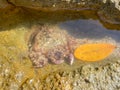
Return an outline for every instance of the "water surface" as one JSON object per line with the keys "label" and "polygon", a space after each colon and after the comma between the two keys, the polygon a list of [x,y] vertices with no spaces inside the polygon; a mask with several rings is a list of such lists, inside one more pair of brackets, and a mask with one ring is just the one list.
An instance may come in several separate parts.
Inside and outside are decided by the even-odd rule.
{"label": "water surface", "polygon": [[63,22],[59,24],[60,28],[67,30],[70,34],[77,38],[86,38],[99,40],[106,37],[110,37],[116,41],[116,42],[120,42],[120,31],[117,29],[109,29],[104,26],[103,25],[99,20],[87,19],[88,20],[84,19],[79,19],[77,20],[72,20],[64,22]]}

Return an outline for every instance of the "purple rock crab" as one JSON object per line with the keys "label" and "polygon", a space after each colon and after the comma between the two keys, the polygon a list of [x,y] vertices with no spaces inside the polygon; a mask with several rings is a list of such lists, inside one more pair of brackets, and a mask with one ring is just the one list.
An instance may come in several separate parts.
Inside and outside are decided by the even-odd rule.
{"label": "purple rock crab", "polygon": [[41,26],[37,27],[37,30],[33,33],[32,33],[29,43],[29,55],[30,59],[35,67],[41,67],[45,66],[49,62],[53,64],[60,64],[64,62],[66,62],[71,65],[72,65],[74,60],[73,51],[75,47],[72,46],[75,46],[76,42],[76,40],[72,37],[62,32],[58,30],[58,31],[54,28],[51,29],[51,28],[46,25],[43,26]]}
{"label": "purple rock crab", "polygon": [[49,61],[54,64],[60,64],[64,62],[65,60],[68,64],[72,65],[73,61],[74,61],[74,57],[72,53],[69,49],[68,46],[64,46],[60,45],[58,46],[57,46],[53,49],[49,50],[46,55]]}

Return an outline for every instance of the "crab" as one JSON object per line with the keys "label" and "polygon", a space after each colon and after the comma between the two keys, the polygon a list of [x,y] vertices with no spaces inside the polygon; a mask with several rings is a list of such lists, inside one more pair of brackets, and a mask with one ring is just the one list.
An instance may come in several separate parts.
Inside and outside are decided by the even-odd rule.
{"label": "crab", "polygon": [[[72,65],[74,61],[73,50],[74,52],[75,47],[74,47],[76,44],[76,40],[72,37],[68,35],[60,36],[59,33],[60,32],[56,32],[54,31],[53,33],[53,30],[48,28],[49,27],[43,26],[41,27],[40,27],[38,31],[35,32],[37,33],[32,34],[32,36],[29,47],[29,55],[31,62],[32,60],[33,66],[40,68],[38,67],[42,67],[48,64],[49,62],[53,64],[60,64],[64,62],[69,63],[67,64]],[[58,44],[56,43],[60,43],[62,42],[57,42],[58,39],[62,39],[61,37],[64,37],[65,38],[64,42],[61,43],[63,44]],[[51,47],[49,47],[51,43],[52,44],[54,45]],[[56,37],[54,36],[55,34],[56,36]]]}
{"label": "crab", "polygon": [[74,57],[73,54],[69,48],[69,46],[65,45],[61,45],[57,46],[53,49],[51,49],[45,52],[42,51],[44,50],[39,50],[39,48],[37,52],[36,49],[33,48],[29,55],[30,58],[33,63],[34,67],[38,67],[36,68],[42,67],[46,65],[47,65],[48,61],[49,62],[53,64],[60,64],[64,62],[69,63],[67,64],[72,65],[74,61]]}

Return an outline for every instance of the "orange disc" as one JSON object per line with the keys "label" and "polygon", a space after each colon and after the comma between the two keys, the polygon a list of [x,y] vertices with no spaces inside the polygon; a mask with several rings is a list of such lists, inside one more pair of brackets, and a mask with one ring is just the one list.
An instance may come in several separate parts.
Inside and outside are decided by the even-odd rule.
{"label": "orange disc", "polygon": [[74,52],[75,59],[76,58],[80,60],[87,61],[98,61],[103,59],[110,55],[112,53],[116,46],[110,44],[104,43],[101,43],[97,44],[88,44],[80,45],[79,48],[78,46]]}

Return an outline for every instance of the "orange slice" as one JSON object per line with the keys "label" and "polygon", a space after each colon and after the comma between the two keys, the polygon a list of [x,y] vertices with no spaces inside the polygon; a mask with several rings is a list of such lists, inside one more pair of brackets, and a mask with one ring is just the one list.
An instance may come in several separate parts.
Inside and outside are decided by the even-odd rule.
{"label": "orange slice", "polygon": [[87,61],[97,61],[102,60],[107,57],[112,53],[116,46],[110,44],[104,43],[101,43],[97,44],[86,44],[82,45],[77,48],[76,49],[74,52],[75,59],[76,58],[80,60]]}

